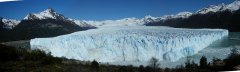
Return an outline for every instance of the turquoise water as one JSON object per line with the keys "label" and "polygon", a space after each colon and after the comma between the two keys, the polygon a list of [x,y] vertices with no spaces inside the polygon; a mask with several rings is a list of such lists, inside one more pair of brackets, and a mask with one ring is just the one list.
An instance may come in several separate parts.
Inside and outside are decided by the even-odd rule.
{"label": "turquoise water", "polygon": [[240,45],[240,32],[230,32],[228,37],[223,38],[225,39],[219,40],[210,45],[209,47],[214,48],[223,48],[232,46],[236,46]]}
{"label": "turquoise water", "polygon": [[210,62],[212,59],[214,57],[222,59],[225,59],[229,54],[231,49],[234,48],[238,48],[239,53],[240,51],[240,32],[230,32],[228,37],[226,37],[223,39],[216,41],[206,48],[202,50],[198,53],[190,57],[197,63],[198,63],[200,58],[203,56],[206,56],[208,58],[208,62]]}

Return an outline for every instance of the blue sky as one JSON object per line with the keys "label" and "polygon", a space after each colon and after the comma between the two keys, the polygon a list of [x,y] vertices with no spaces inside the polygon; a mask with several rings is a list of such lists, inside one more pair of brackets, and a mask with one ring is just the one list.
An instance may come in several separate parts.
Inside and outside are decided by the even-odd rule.
{"label": "blue sky", "polygon": [[235,0],[21,0],[23,1],[11,2],[1,2],[0,5],[0,17],[8,18],[12,19],[16,19],[20,20],[24,18],[28,13],[38,13],[48,8],[52,8],[57,12],[64,15],[65,17],[74,18],[72,19],[91,20],[100,20],[115,19],[119,19],[129,17],[143,18],[146,15],[157,16],[161,16],[169,14],[175,14],[179,12],[186,11],[194,12],[202,8],[207,7],[210,5],[214,5],[222,3],[228,4],[234,1]]}

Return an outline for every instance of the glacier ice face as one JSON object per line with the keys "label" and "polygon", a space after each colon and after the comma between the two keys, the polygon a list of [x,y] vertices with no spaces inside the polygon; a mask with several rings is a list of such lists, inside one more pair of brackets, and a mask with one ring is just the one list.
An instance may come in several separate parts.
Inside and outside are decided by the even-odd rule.
{"label": "glacier ice face", "polygon": [[132,26],[122,26],[118,27],[105,27],[83,31],[76,32],[71,34],[50,38],[35,38],[30,41],[31,49],[40,49],[51,53],[53,56],[71,58],[81,60],[96,60],[100,62],[108,62],[129,61],[148,61],[152,57],[158,58],[160,60],[164,60],[175,61],[183,57],[194,54],[203,49],[213,42],[224,37],[228,35],[228,31],[221,29],[185,29],[165,27],[160,27]]}

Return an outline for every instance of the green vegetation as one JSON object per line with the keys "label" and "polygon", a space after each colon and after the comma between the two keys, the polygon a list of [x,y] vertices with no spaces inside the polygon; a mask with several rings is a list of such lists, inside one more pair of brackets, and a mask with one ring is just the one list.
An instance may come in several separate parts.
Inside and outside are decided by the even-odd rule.
{"label": "green vegetation", "polygon": [[200,63],[200,66],[199,67],[203,69],[207,68],[208,64],[207,63],[207,58],[204,56],[202,56],[199,63]]}
{"label": "green vegetation", "polygon": [[160,68],[160,62],[155,58],[151,58],[149,61],[149,65],[147,66],[140,65],[139,67],[131,66],[133,65],[124,66],[114,65],[102,64],[94,60],[91,62],[82,61],[71,59],[67,59],[63,57],[53,57],[50,53],[46,53],[40,50],[31,50],[28,48],[17,48],[1,45],[0,46],[0,58],[1,56],[0,63],[0,72],[213,72],[220,71],[235,70],[236,66],[240,65],[240,55],[236,48],[232,48],[231,52],[227,58],[222,60],[214,57],[211,62],[208,63],[207,58],[203,55],[201,59],[200,58],[199,65],[193,61],[189,59],[186,60],[185,65],[180,65],[175,68]]}
{"label": "green vegetation", "polygon": [[0,58],[1,56],[0,63],[0,72],[20,72],[37,71],[60,71],[62,70],[56,67],[62,62],[61,58],[52,57],[50,53],[46,54],[45,52],[38,50],[29,50],[25,48],[15,48],[2,45],[0,45]]}

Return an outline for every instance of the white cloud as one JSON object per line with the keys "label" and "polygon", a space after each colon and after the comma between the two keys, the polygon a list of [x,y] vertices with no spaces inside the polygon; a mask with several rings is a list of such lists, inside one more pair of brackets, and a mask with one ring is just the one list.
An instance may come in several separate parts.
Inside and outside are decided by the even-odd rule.
{"label": "white cloud", "polygon": [[4,2],[15,1],[22,1],[20,0],[0,0],[0,2]]}

